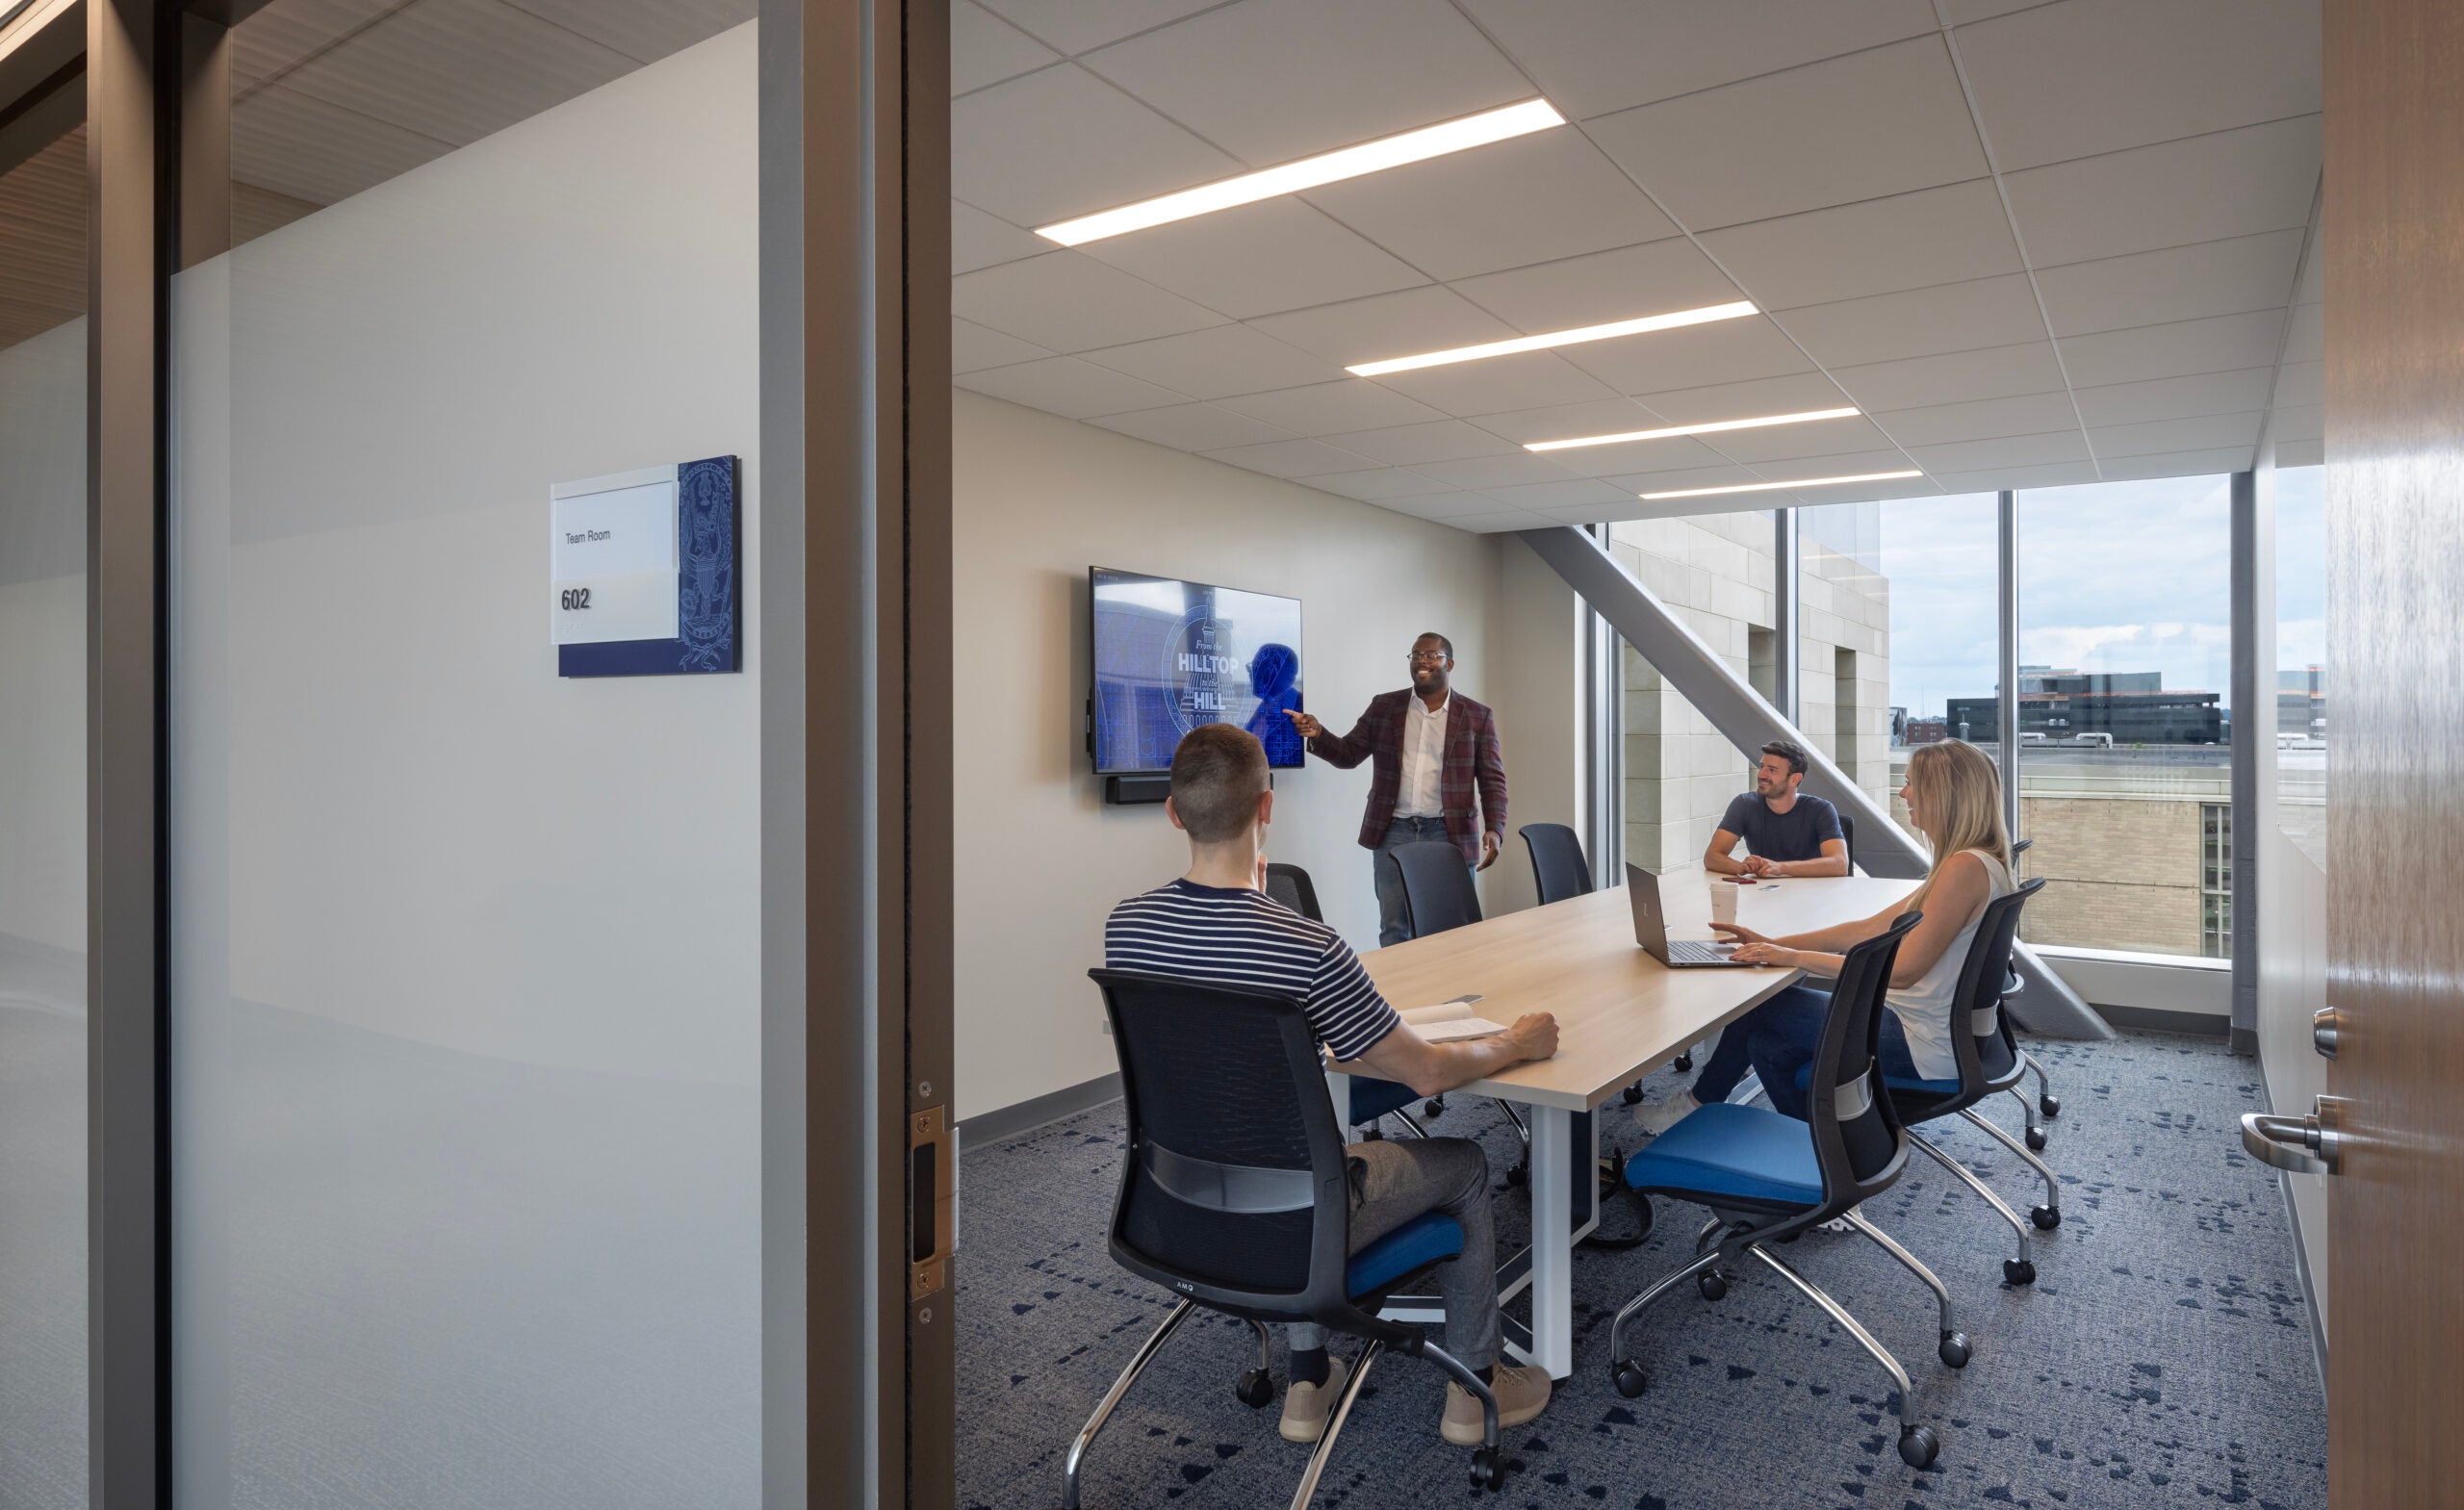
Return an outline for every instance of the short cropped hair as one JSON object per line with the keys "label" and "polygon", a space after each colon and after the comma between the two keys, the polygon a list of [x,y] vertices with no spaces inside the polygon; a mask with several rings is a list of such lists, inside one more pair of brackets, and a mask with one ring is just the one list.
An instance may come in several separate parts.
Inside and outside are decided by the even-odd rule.
{"label": "short cropped hair", "polygon": [[1240,836],[1255,815],[1259,796],[1270,788],[1269,760],[1259,739],[1237,725],[1214,722],[1194,728],[1178,742],[1170,766],[1170,799],[1185,830],[1195,843],[1224,843]]}
{"label": "short cropped hair", "polygon": [[1779,755],[1788,762],[1791,774],[1803,774],[1808,770],[1809,757],[1804,748],[1792,741],[1777,738],[1760,747],[1760,755]]}
{"label": "short cropped hair", "polygon": [[1450,639],[1444,635],[1431,630],[1419,635],[1413,644],[1417,645],[1419,640],[1435,639],[1439,641],[1449,661],[1454,659],[1454,653]]}

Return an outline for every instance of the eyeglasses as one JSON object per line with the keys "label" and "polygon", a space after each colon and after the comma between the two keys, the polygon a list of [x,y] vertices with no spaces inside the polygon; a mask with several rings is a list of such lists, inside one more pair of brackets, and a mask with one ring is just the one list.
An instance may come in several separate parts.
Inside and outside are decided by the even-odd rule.
{"label": "eyeglasses", "polygon": [[1416,652],[1409,653],[1408,659],[1409,663],[1441,663],[1450,658],[1445,652]]}

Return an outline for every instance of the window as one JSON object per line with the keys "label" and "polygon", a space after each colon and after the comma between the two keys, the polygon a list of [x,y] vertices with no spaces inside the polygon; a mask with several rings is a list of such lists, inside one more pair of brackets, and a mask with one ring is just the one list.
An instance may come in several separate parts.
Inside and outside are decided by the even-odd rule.
{"label": "window", "polygon": [[2213,958],[2231,957],[2233,837],[2230,802],[2202,804],[2201,932],[2201,954]]}
{"label": "window", "polygon": [[2279,468],[2275,474],[2275,717],[2277,825],[2300,851],[2324,871],[2328,810],[2326,803],[2326,746],[2330,725],[2324,667],[2326,541],[2323,466]]}

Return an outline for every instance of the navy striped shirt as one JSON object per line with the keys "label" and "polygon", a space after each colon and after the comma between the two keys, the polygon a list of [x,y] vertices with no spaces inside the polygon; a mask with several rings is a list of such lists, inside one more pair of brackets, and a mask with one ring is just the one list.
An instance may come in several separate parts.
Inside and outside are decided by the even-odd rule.
{"label": "navy striped shirt", "polygon": [[1183,879],[1117,904],[1107,922],[1105,939],[1107,968],[1167,975],[1273,992],[1300,1003],[1316,1037],[1338,1061],[1356,1060],[1399,1024],[1400,1018],[1379,993],[1350,947],[1327,925],[1305,918],[1255,889],[1202,886]]}

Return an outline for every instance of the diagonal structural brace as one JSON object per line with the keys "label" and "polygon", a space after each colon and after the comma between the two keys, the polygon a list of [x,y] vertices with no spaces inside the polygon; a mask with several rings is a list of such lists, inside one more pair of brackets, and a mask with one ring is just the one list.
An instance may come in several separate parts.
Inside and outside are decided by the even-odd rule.
{"label": "diagonal structural brace", "polygon": [[[1778,737],[1807,744],[1806,737],[1588,534],[1572,526],[1520,532],[1519,538],[1547,563],[1722,734],[1745,752]],[[1804,786],[1850,815],[1856,825],[1859,867],[1878,876],[1920,878],[1929,866],[1929,855],[1827,756],[1808,744],[1810,764]],[[2032,1033],[2053,1037],[2110,1038],[2112,1028],[2023,943],[2015,943],[2014,960],[2029,987],[2010,1003],[2015,1018]]]}

